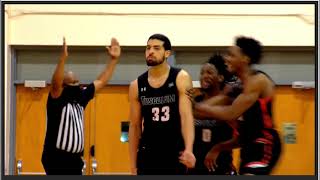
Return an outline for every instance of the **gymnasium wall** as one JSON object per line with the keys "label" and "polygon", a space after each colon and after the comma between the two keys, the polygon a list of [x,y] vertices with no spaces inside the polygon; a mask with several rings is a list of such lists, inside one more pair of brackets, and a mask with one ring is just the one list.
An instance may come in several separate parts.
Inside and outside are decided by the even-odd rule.
{"label": "gymnasium wall", "polygon": [[[255,37],[259,39],[267,46],[314,46],[314,16],[315,10],[313,4],[245,4],[241,5],[223,4],[182,4],[132,5],[117,4],[90,5],[86,4],[82,5],[42,5],[6,5],[6,9],[9,13],[9,18],[10,44],[17,45],[60,45],[62,36],[66,36],[67,40],[70,45],[92,46],[105,46],[109,41],[112,36],[118,37],[123,46],[138,46],[145,45],[147,37],[154,33],[159,32],[166,34],[175,46],[227,46],[233,42],[233,37],[241,34]],[[298,34],[303,34],[303,36],[298,36]]]}
{"label": "gymnasium wall", "polygon": [[[121,131],[121,122],[128,121],[129,108],[128,97],[128,86],[121,86],[111,85],[106,87],[96,95],[94,99],[89,103],[85,113],[85,147],[84,158],[87,164],[87,174],[92,174],[91,162],[96,159],[98,166],[95,174],[125,174],[130,172],[129,154],[128,143],[124,143],[120,141]],[[315,128],[314,89],[308,90],[299,90],[293,89],[289,86],[277,86],[273,113],[276,126],[281,134],[283,149],[278,165],[274,170],[273,175],[311,175],[315,173]],[[27,174],[31,172],[44,173],[41,163],[41,155],[44,138],[46,117],[45,110],[47,94],[49,88],[34,90],[17,85],[17,114],[16,147],[16,160],[23,160],[23,171]],[[285,133],[283,127],[285,123],[295,123],[297,128],[297,138],[295,144],[287,144],[284,139]],[[90,156],[90,147],[95,145],[95,157]],[[235,164],[238,165],[239,156],[238,158],[239,151],[237,150],[234,157]]]}

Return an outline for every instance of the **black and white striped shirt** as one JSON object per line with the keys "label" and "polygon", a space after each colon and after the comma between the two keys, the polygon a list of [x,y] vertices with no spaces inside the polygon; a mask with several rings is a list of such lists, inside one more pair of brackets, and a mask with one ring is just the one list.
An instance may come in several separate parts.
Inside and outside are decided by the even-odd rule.
{"label": "black and white striped shirt", "polygon": [[47,104],[47,125],[45,143],[44,148],[49,151],[52,150],[57,149],[72,153],[79,153],[83,152],[84,146],[84,110],[89,101],[93,98],[94,94],[94,87],[93,83],[86,87],[82,89],[80,94],[78,98],[72,100],[72,102],[68,97],[64,90],[59,98],[53,99],[49,93]]}
{"label": "black and white striped shirt", "polygon": [[60,123],[59,128],[56,144],[56,148],[63,150],[66,150],[67,152],[78,153],[82,151],[84,147],[84,142],[83,121],[83,107],[82,107],[78,104],[72,104],[68,103],[67,105],[63,107]]}

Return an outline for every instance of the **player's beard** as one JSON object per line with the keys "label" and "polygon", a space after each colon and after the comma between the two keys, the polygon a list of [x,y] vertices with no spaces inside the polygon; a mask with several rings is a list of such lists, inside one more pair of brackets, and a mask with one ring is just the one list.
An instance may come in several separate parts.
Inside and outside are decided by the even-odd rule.
{"label": "player's beard", "polygon": [[147,66],[156,66],[161,64],[165,61],[165,57],[164,55],[161,61],[150,61],[146,60]]}

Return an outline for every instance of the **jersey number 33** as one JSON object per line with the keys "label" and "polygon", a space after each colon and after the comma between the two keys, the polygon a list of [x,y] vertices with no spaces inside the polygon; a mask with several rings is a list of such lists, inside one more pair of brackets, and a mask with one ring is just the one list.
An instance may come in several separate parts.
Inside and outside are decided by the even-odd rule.
{"label": "jersey number 33", "polygon": [[[157,107],[153,107],[152,110],[153,115],[152,119],[153,121],[157,121],[161,120],[162,122],[167,121],[170,119],[170,107],[168,106],[163,106],[162,108]],[[161,108],[161,112],[160,111]]]}

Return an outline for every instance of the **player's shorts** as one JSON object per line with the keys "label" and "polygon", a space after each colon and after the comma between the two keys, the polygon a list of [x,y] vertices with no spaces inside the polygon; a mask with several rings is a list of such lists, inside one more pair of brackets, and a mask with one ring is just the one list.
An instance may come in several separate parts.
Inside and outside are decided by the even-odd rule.
{"label": "player's shorts", "polygon": [[276,164],[280,156],[281,150],[281,142],[279,136],[279,135],[276,131],[273,131],[269,132],[270,136],[266,138],[258,138],[253,142],[242,146],[241,153],[241,161],[239,174],[243,174],[266,175],[270,174],[272,170]]}
{"label": "player's shorts", "polygon": [[175,153],[162,152],[156,151],[149,151],[145,149],[141,148],[140,147],[137,156],[137,174],[140,175],[183,175],[187,173],[187,169],[185,165],[179,162],[179,152]]}

